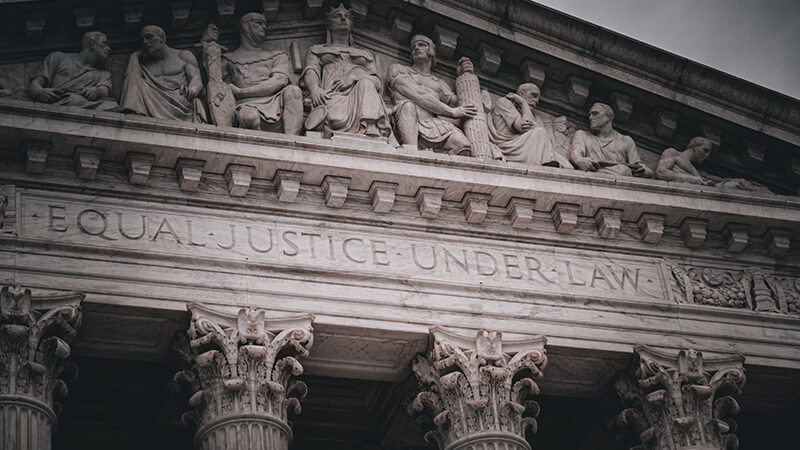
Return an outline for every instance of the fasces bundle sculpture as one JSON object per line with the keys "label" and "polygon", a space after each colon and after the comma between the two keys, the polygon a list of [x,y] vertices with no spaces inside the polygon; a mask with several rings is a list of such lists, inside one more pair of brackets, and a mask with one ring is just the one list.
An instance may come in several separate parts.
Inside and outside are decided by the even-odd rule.
{"label": "fasces bundle sculpture", "polygon": [[123,110],[156,118],[195,122],[204,121],[204,108],[197,98],[203,86],[200,70],[195,56],[190,51],[174,49],[166,45],[166,33],[159,26],[149,25],[143,28],[140,34],[143,48],[130,56],[127,67],[120,106]]}
{"label": "fasces bundle sculpture", "polygon": [[[701,136],[693,138],[684,152],[669,148],[663,151],[656,172],[644,164],[633,139],[613,129],[614,111],[608,104],[594,103],[588,113],[588,130],[577,129],[572,136],[565,117],[552,118],[536,110],[542,94],[539,85],[522,82],[515,91],[494,99],[481,87],[481,82],[470,59],[462,56],[457,62],[454,83],[435,75],[436,45],[432,39],[419,33],[410,37],[410,64],[389,63],[384,75],[373,52],[354,45],[352,12],[341,4],[328,12],[325,43],[310,45],[303,59],[298,46],[291,49],[292,58],[268,39],[266,16],[256,12],[244,13],[239,22],[239,44],[232,52],[219,43],[220,28],[210,23],[197,47],[201,49],[203,73],[193,52],[166,46],[166,32],[155,24],[142,27],[140,34],[142,48],[129,56],[119,105],[112,97],[112,74],[106,69],[110,50],[107,37],[101,32],[88,32],[82,37],[80,53],[51,52],[28,86],[28,94],[33,101],[105,111],[119,111],[169,120],[200,122],[294,135],[317,131],[326,137],[336,134],[352,134],[375,138],[390,145],[518,163],[529,167],[546,166],[623,176],[647,177],[735,190],[768,191],[763,185],[738,178],[719,178],[700,171],[714,146]],[[0,97],[14,95],[5,78],[0,79]],[[384,103],[384,96],[392,100],[391,106]]]}
{"label": "fasces bundle sculpture", "polygon": [[325,44],[314,45],[309,48],[305,61],[305,68],[301,76],[301,82],[308,90],[311,109],[305,121],[305,128],[310,131],[315,130],[330,132],[344,132],[394,140],[389,113],[382,99],[383,83],[378,73],[375,57],[369,50],[353,47],[351,12],[342,5],[331,10],[328,16],[327,40]]}
{"label": "fasces bundle sculpture", "polygon": [[[234,125],[244,128],[271,131],[282,131],[287,134],[300,135],[303,117],[301,89],[291,84],[289,59],[285,52],[271,51],[264,48],[267,37],[267,21],[262,13],[247,13],[240,19],[240,45],[236,50],[221,55],[221,72],[227,88],[236,101],[235,109],[231,113],[226,122],[218,125]],[[218,33],[215,26],[210,31],[209,41],[217,41]],[[216,108],[213,96],[221,94],[209,92],[209,109]],[[212,61],[206,61],[207,69],[211,72],[209,65]]]}
{"label": "fasces bundle sculpture", "polygon": [[[422,35],[415,35],[411,40],[412,67],[394,63],[388,68],[387,78],[394,103],[397,134],[401,144],[437,149],[456,154],[469,151],[470,142],[458,126],[457,118],[473,117],[478,113],[475,105],[458,106],[458,98],[446,82],[431,74],[431,70],[435,62],[435,46],[432,40]],[[463,71],[466,63],[462,62],[459,71]]]}
{"label": "fasces bundle sculpture", "polygon": [[94,110],[107,111],[116,110],[120,107],[111,96],[112,80],[110,72],[105,68],[110,51],[106,35],[97,31],[84,33],[81,42],[81,51],[76,54],[57,52],[50,53],[45,59],[40,70],[30,81],[29,94],[36,101],[64,106],[71,106]]}

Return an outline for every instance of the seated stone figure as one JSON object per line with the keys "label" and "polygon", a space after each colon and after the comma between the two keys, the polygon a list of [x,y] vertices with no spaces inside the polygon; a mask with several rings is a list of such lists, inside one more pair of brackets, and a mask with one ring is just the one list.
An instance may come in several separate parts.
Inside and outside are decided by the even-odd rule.
{"label": "seated stone figure", "polygon": [[766,187],[757,183],[739,178],[721,178],[699,172],[699,168],[710,156],[714,146],[710,140],[699,136],[691,139],[685,151],[679,151],[673,148],[669,148],[663,151],[655,174],[658,179],[719,187],[725,189],[730,189],[750,191],[769,191]]}
{"label": "seated stone figure", "polygon": [[328,17],[328,35],[326,44],[314,45],[310,47],[306,56],[305,67],[301,77],[301,82],[308,90],[311,109],[306,119],[305,124],[307,130],[336,131],[385,138],[391,143],[395,143],[388,110],[382,100],[383,83],[377,72],[375,56],[368,50],[354,47],[352,41],[352,20],[350,10],[341,5],[331,10]]}
{"label": "seated stone figure", "polygon": [[573,169],[572,164],[563,156],[555,151],[543,122],[534,112],[540,97],[540,90],[534,83],[522,83],[516,93],[510,93],[495,102],[488,118],[488,125],[491,141],[501,149],[505,160],[533,166],[545,165]]}
{"label": "seated stone figure", "polygon": [[166,45],[166,34],[159,26],[147,25],[141,31],[143,49],[135,52],[129,57],[120,105],[123,110],[162,119],[201,122],[205,116],[203,106],[196,97],[203,87],[199,66],[194,55],[189,51],[173,49]]}
{"label": "seated stone figure", "polygon": [[107,38],[102,32],[86,32],[81,39],[81,52],[75,53],[52,52],[46,57],[39,72],[31,80],[29,86],[29,96],[36,101],[64,106],[73,106],[88,109],[106,111],[120,108],[115,100],[110,97],[112,84],[111,73],[105,69],[110,50]]}
{"label": "seated stone figure", "polygon": [[643,177],[653,177],[653,170],[643,164],[633,139],[616,131],[611,127],[614,115],[613,110],[608,104],[594,103],[589,112],[590,133],[580,130],[576,131],[572,141],[569,159],[576,168],[580,170],[621,175]]}
{"label": "seated stone figure", "polygon": [[288,134],[300,134],[303,118],[301,88],[290,84],[290,68],[288,56],[283,52],[265,50],[264,45],[267,38],[266,32],[267,22],[263,14],[257,13],[247,13],[240,19],[240,45],[236,50],[222,55],[223,76],[236,100],[236,125],[243,128],[282,131]]}
{"label": "seated stone figure", "polygon": [[446,82],[431,74],[431,70],[435,62],[435,46],[432,40],[422,35],[416,35],[411,40],[411,48],[412,66],[405,66],[401,64],[392,64],[388,70],[387,79],[395,106],[395,116],[397,132],[400,143],[406,145],[417,145],[423,148],[430,148],[456,154],[469,151],[470,142],[462,131],[457,126],[457,119],[464,117],[474,117],[477,113],[477,107],[473,105],[457,106],[458,98]]}

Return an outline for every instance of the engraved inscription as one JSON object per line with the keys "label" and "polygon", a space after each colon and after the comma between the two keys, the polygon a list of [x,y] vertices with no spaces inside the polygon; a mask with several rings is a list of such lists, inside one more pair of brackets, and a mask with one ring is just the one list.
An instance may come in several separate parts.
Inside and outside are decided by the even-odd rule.
{"label": "engraved inscription", "polygon": [[657,261],[650,259],[553,248],[528,244],[499,244],[493,241],[468,238],[451,240],[418,233],[390,234],[381,229],[329,223],[323,224],[295,219],[243,214],[239,216],[213,215],[206,211],[183,208],[179,210],[148,206],[140,208],[68,199],[58,200],[26,194],[24,198],[23,236],[90,246],[112,247],[197,258],[228,260],[246,260],[250,263],[294,268],[303,267],[333,271],[347,271],[399,279],[414,279],[450,283],[475,284],[503,288],[565,294],[576,297],[601,296],[651,301],[666,300]]}

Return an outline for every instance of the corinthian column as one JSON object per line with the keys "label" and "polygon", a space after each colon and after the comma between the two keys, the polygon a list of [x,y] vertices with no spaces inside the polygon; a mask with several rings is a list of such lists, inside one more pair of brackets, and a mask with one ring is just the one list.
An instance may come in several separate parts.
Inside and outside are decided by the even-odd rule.
{"label": "corinthian column", "polygon": [[430,331],[434,347],[426,357],[418,355],[411,366],[418,380],[421,391],[409,406],[409,414],[427,413],[433,422],[433,429],[424,435],[428,442],[437,442],[441,450],[531,450],[525,438],[525,432],[529,427],[534,434],[537,428],[536,417],[539,411],[539,404],[527,398],[540,392],[532,377],[541,377],[547,362],[544,336],[536,336],[524,339],[503,341],[501,332],[480,330],[475,337],[457,334],[435,326]]}
{"label": "corinthian column", "polygon": [[617,422],[622,427],[632,424],[636,427],[641,444],[631,448],[637,450],[714,450],[737,449],[739,442],[735,435],[736,423],[727,415],[739,413],[739,405],[733,397],[728,395],[716,395],[725,387],[729,392],[739,394],[745,382],[744,357],[739,355],[717,358],[704,358],[701,353],[694,350],[681,350],[676,354],[659,351],[645,346],[637,346],[634,350],[637,360],[634,378],[622,373],[616,380],[616,388],[624,405],[630,406],[618,415]]}
{"label": "corinthian column", "polygon": [[307,357],[313,341],[312,314],[281,318],[267,318],[266,310],[240,309],[238,316],[218,312],[196,303],[187,305],[192,317],[188,333],[189,340],[185,355],[191,368],[176,375],[177,379],[189,383],[195,392],[188,401],[194,409],[193,418],[198,427],[195,437],[195,448],[199,450],[287,450],[292,440],[292,432],[287,417],[288,410],[300,414],[300,403],[308,389],[304,383],[290,378],[302,374],[303,368],[296,356]]}
{"label": "corinthian column", "polygon": [[62,376],[76,373],[74,366],[65,360],[70,354],[69,342],[76,334],[81,321],[80,303],[85,295],[78,293],[32,298],[30,290],[3,288],[0,294],[0,446],[5,450],[50,450],[52,446],[52,434],[57,423],[56,410],[61,408],[54,401],[55,395],[66,396],[67,388]]}

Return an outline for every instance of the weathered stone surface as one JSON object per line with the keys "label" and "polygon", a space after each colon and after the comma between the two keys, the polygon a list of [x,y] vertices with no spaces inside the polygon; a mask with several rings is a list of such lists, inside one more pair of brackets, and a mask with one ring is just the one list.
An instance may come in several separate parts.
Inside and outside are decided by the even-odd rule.
{"label": "weathered stone surface", "polygon": [[600,236],[606,239],[615,239],[620,231],[621,225],[621,217],[622,211],[613,209],[602,208],[597,211],[595,216],[595,220],[597,224],[597,229]]}
{"label": "weathered stone surface", "polygon": [[677,128],[678,114],[659,108],[653,111],[652,117],[656,134],[665,138],[671,138]]}
{"label": "weathered stone surface", "polygon": [[0,373],[0,441],[5,448],[20,450],[51,450],[52,434],[56,425],[56,411],[61,409],[55,398],[67,395],[66,381],[78,374],[76,367],[67,360],[71,350],[69,344],[76,334],[82,319],[80,304],[84,297],[82,293],[33,297],[29,289],[13,288],[5,286],[0,293],[0,359],[3,363]]}
{"label": "weathered stone surface", "polygon": [[658,243],[663,235],[664,231],[664,216],[662,215],[650,213],[643,213],[638,220],[638,226],[641,236],[641,241],[649,243]]}
{"label": "weathered stone surface", "polygon": [[475,193],[467,193],[462,200],[462,207],[467,222],[477,224],[482,223],[488,213],[488,203],[491,198],[491,195]]}
{"label": "weathered stone surface", "polygon": [[126,156],[125,163],[128,173],[128,180],[131,184],[138,185],[146,185],[148,182],[150,174],[155,158],[153,154],[133,152],[129,152]]}
{"label": "weathered stone surface", "polygon": [[376,181],[371,184],[369,191],[374,212],[379,213],[389,213],[394,205],[398,183],[392,183]]}
{"label": "weathered stone surface", "polygon": [[740,394],[746,380],[743,365],[745,358],[741,355],[712,358],[704,358],[701,352],[691,349],[678,351],[677,355],[638,345],[635,350],[635,376],[620,374],[615,382],[616,390],[624,405],[629,406],[618,415],[616,424],[620,427],[634,426],[641,445],[632,448],[657,450],[666,449],[725,449],[738,447],[735,422],[728,416],[739,413],[739,406],[733,396],[716,394],[723,388],[729,389],[735,394]]}
{"label": "weathered stone surface", "polygon": [[26,171],[30,173],[40,174],[44,173],[48,155],[52,147],[52,143],[48,141],[28,140],[24,142],[26,150]]}
{"label": "weathered stone surface", "polygon": [[735,223],[728,223],[723,230],[723,234],[726,244],[726,249],[729,251],[738,253],[743,251],[747,246],[749,239],[749,226]]}
{"label": "weathered stone surface", "polygon": [[341,208],[345,203],[348,193],[350,178],[344,177],[326,176],[323,181],[322,186],[326,206],[333,208]]}
{"label": "weathered stone surface", "polygon": [[171,29],[180,29],[185,27],[191,11],[192,2],[186,1],[174,1],[170,2],[171,20]]}
{"label": "weathered stone surface", "polygon": [[687,218],[681,223],[680,227],[681,237],[687,247],[694,248],[702,246],[706,239],[708,220],[693,218]]}
{"label": "weathered stone surface", "polygon": [[392,37],[399,42],[403,43],[408,42],[412,35],[413,27],[413,16],[402,13],[396,13],[392,21],[390,33]]}
{"label": "weathered stone surface", "polygon": [[39,12],[37,13],[30,13],[25,15],[25,37],[27,41],[40,41],[45,27],[47,16],[47,12]]}
{"label": "weathered stone surface", "polygon": [[567,234],[572,233],[577,225],[578,215],[581,206],[575,204],[561,203],[556,203],[550,213],[555,228],[557,232]]}
{"label": "weathered stone surface", "polygon": [[460,34],[455,31],[440,25],[434,25],[432,37],[435,43],[437,55],[443,58],[452,58],[455,52]]}
{"label": "weathered stone surface", "polygon": [[783,257],[789,251],[791,244],[790,234],[789,230],[777,228],[774,228],[767,231],[765,238],[768,253],[774,257]]}
{"label": "weathered stone surface", "polygon": [[94,27],[97,10],[96,8],[73,8],[73,14],[75,18],[75,23],[76,27],[79,31],[84,32],[88,31]]}
{"label": "weathered stone surface", "polygon": [[754,170],[759,170],[763,163],[765,156],[766,148],[764,145],[751,141],[745,141],[742,150],[742,157],[744,165],[749,169]]}
{"label": "weathered stone surface", "polygon": [[198,190],[205,165],[205,161],[201,160],[187,159],[179,159],[176,166],[176,170],[178,178],[178,182],[180,190],[189,192],[193,192]]}
{"label": "weathered stone surface", "polygon": [[238,315],[230,315],[194,302],[186,306],[193,316],[188,331],[188,343],[180,350],[189,367],[175,376],[176,380],[188,387],[192,394],[188,402],[193,408],[193,420],[198,427],[195,439],[197,447],[208,449],[220,449],[241,448],[242,443],[250,442],[246,448],[253,450],[287,450],[292,440],[292,431],[288,421],[288,413],[300,414],[300,404],[308,390],[306,384],[293,378],[303,373],[303,368],[297,357],[308,357],[313,341],[312,315],[308,314],[282,318],[268,317],[268,311],[257,309],[240,309]]}
{"label": "weathered stone surface", "polygon": [[411,415],[426,414],[430,421],[430,430],[424,435],[427,441],[443,449],[461,449],[500,448],[517,450],[531,450],[525,438],[525,433],[529,428],[534,434],[538,428],[536,418],[539,413],[539,403],[529,398],[540,393],[534,378],[542,377],[548,360],[544,348],[546,339],[542,336],[503,341],[502,332],[480,330],[474,338],[452,332],[440,327],[430,329],[433,344],[429,354],[417,356],[412,364],[412,369],[417,378],[421,390],[407,410]]}
{"label": "weathered stone surface", "polygon": [[421,187],[417,192],[415,197],[419,208],[420,214],[422,217],[433,218],[438,215],[442,204],[442,196],[444,193],[444,189],[425,187]]}
{"label": "weathered stone surface", "polygon": [[479,67],[482,72],[487,75],[495,75],[499,69],[502,62],[502,58],[503,50],[497,47],[484,42],[481,42],[478,47]]}
{"label": "weathered stone surface", "polygon": [[251,166],[232,164],[225,169],[225,177],[229,195],[236,197],[244,197],[248,192],[255,168]]}
{"label": "weathered stone surface", "polygon": [[566,86],[566,94],[569,102],[577,106],[583,106],[588,98],[590,90],[591,81],[574,76],[569,76],[565,82]]}
{"label": "weathered stone surface", "polygon": [[515,228],[525,228],[533,221],[533,209],[535,206],[535,200],[531,200],[518,198],[515,197],[510,199],[507,206],[508,214],[511,224]]}
{"label": "weathered stone surface", "polygon": [[280,170],[276,172],[275,178],[278,200],[282,202],[294,202],[298,196],[301,186],[301,182],[302,172]]}
{"label": "weathered stone surface", "polygon": [[143,3],[130,3],[123,6],[123,11],[124,31],[131,31],[140,27],[146,5]]}
{"label": "weathered stone surface", "polygon": [[547,67],[545,65],[529,59],[524,59],[520,67],[522,77],[525,82],[530,82],[535,84],[541,88],[546,78],[546,71]]}
{"label": "weathered stone surface", "polygon": [[634,106],[634,100],[631,96],[618,92],[612,92],[609,99],[611,105],[615,112],[615,118],[620,121],[628,121],[632,115]]}
{"label": "weathered stone surface", "polygon": [[101,148],[81,146],[76,146],[73,156],[77,178],[88,180],[95,179],[99,168],[103,153]]}

